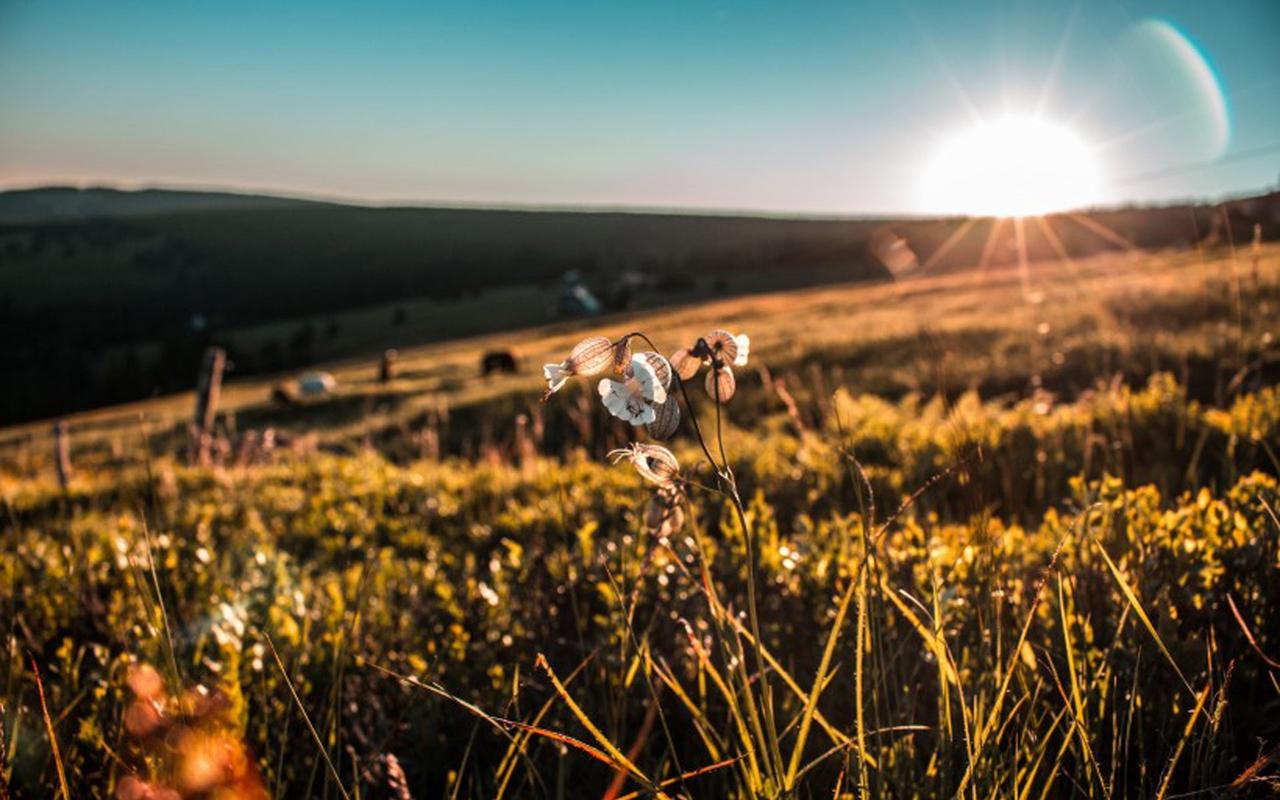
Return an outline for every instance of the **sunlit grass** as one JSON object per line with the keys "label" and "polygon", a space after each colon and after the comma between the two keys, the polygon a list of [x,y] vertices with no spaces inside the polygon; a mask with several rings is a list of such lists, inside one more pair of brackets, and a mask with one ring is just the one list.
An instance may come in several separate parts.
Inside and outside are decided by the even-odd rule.
{"label": "sunlit grass", "polygon": [[[180,786],[182,752],[129,730],[132,670],[149,663],[165,678],[158,707],[176,730],[215,725],[184,698],[198,684],[219,699],[215,731],[223,751],[252,753],[252,775],[274,796],[554,797],[725,796],[1171,796],[1199,790],[1258,792],[1274,781],[1277,634],[1280,396],[1273,386],[1269,263],[1246,317],[1236,316],[1219,262],[1178,257],[1083,264],[1084,284],[1033,271],[1033,304],[1018,274],[738,300],[713,307],[718,322],[751,333],[751,355],[719,420],[700,376],[687,386],[707,437],[676,436],[680,485],[654,509],[651,485],[604,453],[642,435],[605,414],[594,386],[568,385],[541,407],[533,380],[453,388],[442,458],[424,458],[408,443],[424,420],[406,409],[364,413],[320,433],[320,443],[209,467],[186,466],[155,437],[150,455],[124,433],[119,456],[85,445],[69,489],[58,488],[40,445],[25,445],[6,456],[0,598],[6,630],[2,776],[20,797],[50,795],[107,796],[125,786]],[[675,350],[713,328],[704,309],[645,320],[644,331]],[[559,363],[583,331],[530,336],[525,352]],[[541,414],[517,439],[514,414]],[[493,422],[487,442],[475,420]]]}

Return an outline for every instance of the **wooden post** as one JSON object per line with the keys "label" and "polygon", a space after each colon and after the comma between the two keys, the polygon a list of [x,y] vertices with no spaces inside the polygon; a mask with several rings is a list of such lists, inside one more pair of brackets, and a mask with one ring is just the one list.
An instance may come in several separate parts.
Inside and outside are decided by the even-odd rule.
{"label": "wooden post", "polygon": [[195,414],[194,424],[195,428],[197,461],[202,464],[208,461],[211,434],[220,394],[221,383],[226,360],[226,352],[220,347],[208,347],[205,352],[197,384]]}
{"label": "wooden post", "polygon": [[396,363],[398,359],[398,351],[392,347],[384,351],[381,358],[379,372],[379,381],[384,384],[388,383],[395,378]]}
{"label": "wooden post", "polygon": [[1251,244],[1252,278],[1255,292],[1261,288],[1260,278],[1259,262],[1261,257],[1262,235],[1262,231],[1261,224],[1255,223],[1253,230],[1253,236]]}
{"label": "wooden post", "polygon": [[54,458],[57,477],[60,487],[64,492],[68,487],[71,471],[70,448],[70,440],[68,428],[65,421],[59,421],[53,427]]}
{"label": "wooden post", "polygon": [[427,410],[425,425],[419,436],[420,450],[420,457],[427,460],[438,461],[442,455],[443,439],[443,428],[448,419],[448,408],[447,401],[437,396],[434,400],[434,405]]}
{"label": "wooden post", "polygon": [[529,415],[522,413],[517,415],[515,420],[514,447],[514,454],[517,465],[522,469],[530,468],[536,455],[536,448],[533,441],[531,430],[531,424]]}

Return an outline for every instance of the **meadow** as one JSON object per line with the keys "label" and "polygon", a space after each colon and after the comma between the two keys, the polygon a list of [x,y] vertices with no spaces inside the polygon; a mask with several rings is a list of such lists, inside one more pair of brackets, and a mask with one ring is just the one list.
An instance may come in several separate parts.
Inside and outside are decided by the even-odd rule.
{"label": "meadow", "polygon": [[[1280,788],[1280,347],[1280,247],[1136,251],[996,266],[871,285],[802,289],[509,332],[405,350],[396,380],[382,384],[367,360],[336,364],[337,395],[288,409],[267,402],[271,379],[228,384],[212,464],[192,464],[186,455],[189,393],[71,417],[74,473],[64,489],[52,472],[47,423],[0,433],[0,496],[5,504],[0,605],[5,631],[0,797],[156,797],[1104,797],[1261,796]],[[731,399],[718,404],[698,377],[666,385],[683,415],[670,447],[677,475],[615,451],[652,436],[608,414],[588,376],[545,398],[535,367],[564,360],[579,340],[642,333],[667,357],[721,328],[752,338]],[[480,353],[511,348],[525,371],[487,380],[474,374]]]}
{"label": "meadow", "polygon": [[[275,197],[172,191],[44,189],[0,192],[0,337],[8,345],[0,350],[0,426],[183,391],[191,385],[193,366],[210,343],[227,348],[238,377],[269,375],[372,353],[553,322],[561,277],[574,270],[608,309],[651,309],[732,296],[890,277],[875,245],[886,236],[903,236],[935,274],[983,263],[1006,265],[1017,260],[1013,225],[987,218],[790,218],[701,213],[520,210],[354,206]],[[1258,220],[1268,240],[1278,237],[1274,194],[1219,204],[1096,210],[1047,216],[1022,231],[1023,248],[1032,260],[1084,257],[1121,248],[1178,248],[1214,236],[1247,242]]]}

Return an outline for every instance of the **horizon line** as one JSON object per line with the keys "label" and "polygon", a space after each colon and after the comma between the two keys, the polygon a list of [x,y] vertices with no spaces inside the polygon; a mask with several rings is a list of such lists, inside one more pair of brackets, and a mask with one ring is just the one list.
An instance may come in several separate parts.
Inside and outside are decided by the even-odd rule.
{"label": "horizon line", "polygon": [[[899,212],[808,212],[795,210],[630,204],[516,203],[494,203],[422,198],[418,199],[402,198],[378,199],[347,195],[261,187],[153,182],[148,181],[20,182],[11,184],[0,181],[0,195],[18,192],[61,189],[79,191],[107,190],[128,194],[148,192],[200,193],[259,198],[374,209],[414,208],[428,210],[488,211],[526,213],[564,213],[769,219],[803,221],[889,222],[992,218],[992,215],[957,213]],[[1110,204],[1099,204],[1058,210],[1035,216],[1176,207],[1182,205],[1211,205],[1266,195],[1277,191],[1276,187],[1265,186],[1211,197],[1204,196]]]}

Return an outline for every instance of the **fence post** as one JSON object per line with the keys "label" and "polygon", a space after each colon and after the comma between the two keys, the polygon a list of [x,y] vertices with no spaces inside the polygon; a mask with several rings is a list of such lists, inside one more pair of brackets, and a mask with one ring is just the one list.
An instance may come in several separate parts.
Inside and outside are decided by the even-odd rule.
{"label": "fence post", "polygon": [[53,427],[54,459],[58,482],[61,489],[65,491],[68,486],[71,472],[70,449],[70,439],[68,427],[66,421],[58,421]]}
{"label": "fence post", "polygon": [[1253,229],[1253,236],[1251,244],[1251,253],[1253,286],[1255,293],[1259,290],[1261,286],[1259,263],[1261,255],[1262,237],[1262,229],[1260,223],[1255,223]]}
{"label": "fence post", "polygon": [[528,470],[532,465],[537,452],[533,438],[531,421],[529,415],[521,413],[516,416],[514,438],[514,453],[516,464],[523,470]]}
{"label": "fence post", "polygon": [[209,347],[205,351],[197,386],[194,424],[195,428],[197,461],[202,464],[208,461],[212,429],[219,399],[221,383],[226,360],[226,353],[221,347]]}

